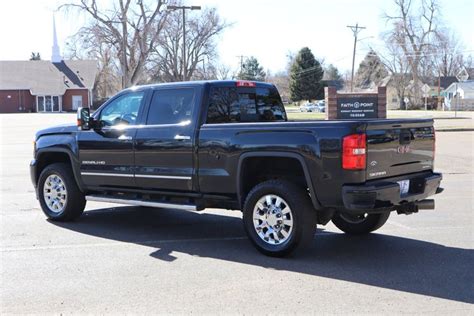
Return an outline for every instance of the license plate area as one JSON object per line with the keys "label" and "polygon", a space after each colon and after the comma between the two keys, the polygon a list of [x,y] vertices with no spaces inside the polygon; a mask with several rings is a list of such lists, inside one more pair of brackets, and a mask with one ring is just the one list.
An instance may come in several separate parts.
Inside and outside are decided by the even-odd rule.
{"label": "license plate area", "polygon": [[400,196],[403,196],[408,194],[410,186],[410,180],[404,180],[400,181],[397,181],[398,185],[399,183],[400,191]]}

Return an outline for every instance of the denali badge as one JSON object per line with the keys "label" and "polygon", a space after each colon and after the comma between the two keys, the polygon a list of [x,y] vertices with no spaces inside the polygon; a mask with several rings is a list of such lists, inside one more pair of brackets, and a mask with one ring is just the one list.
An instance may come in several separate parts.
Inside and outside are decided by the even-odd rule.
{"label": "denali badge", "polygon": [[398,145],[397,152],[401,154],[409,153],[411,150],[411,149],[409,145],[400,145],[399,147]]}
{"label": "denali badge", "polygon": [[105,165],[105,161],[82,161],[82,164],[85,165]]}

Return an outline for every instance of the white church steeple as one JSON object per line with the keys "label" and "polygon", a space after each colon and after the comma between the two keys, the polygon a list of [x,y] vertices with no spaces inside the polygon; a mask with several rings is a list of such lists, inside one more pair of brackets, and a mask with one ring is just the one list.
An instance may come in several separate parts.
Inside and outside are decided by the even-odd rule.
{"label": "white church steeple", "polygon": [[53,42],[52,51],[51,62],[56,63],[60,63],[62,60],[62,58],[60,54],[60,50],[58,44],[56,30],[55,17],[53,13]]}

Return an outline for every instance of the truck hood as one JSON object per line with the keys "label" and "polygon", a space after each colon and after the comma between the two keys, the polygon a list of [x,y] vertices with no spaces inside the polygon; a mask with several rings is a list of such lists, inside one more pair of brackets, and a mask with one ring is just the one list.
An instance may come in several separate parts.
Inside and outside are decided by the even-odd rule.
{"label": "truck hood", "polygon": [[59,125],[40,130],[36,134],[36,139],[37,139],[42,136],[46,135],[57,134],[70,134],[77,131],[78,129],[77,125],[73,124],[61,124],[63,125]]}

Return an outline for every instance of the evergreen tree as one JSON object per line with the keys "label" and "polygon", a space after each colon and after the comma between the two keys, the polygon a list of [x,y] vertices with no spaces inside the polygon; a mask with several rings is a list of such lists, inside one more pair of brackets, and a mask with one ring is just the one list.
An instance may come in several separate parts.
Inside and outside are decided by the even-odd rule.
{"label": "evergreen tree", "polygon": [[355,86],[361,88],[369,88],[372,84],[379,85],[382,80],[388,75],[387,71],[376,52],[372,50],[370,50],[360,64],[354,79],[355,81]]}
{"label": "evergreen tree", "polygon": [[332,64],[328,65],[324,71],[324,76],[325,80],[335,80],[339,81],[342,80],[342,77],[337,68]]}
{"label": "evergreen tree", "polygon": [[39,52],[32,52],[30,58],[30,60],[34,61],[39,60],[41,60],[41,57]]}
{"label": "evergreen tree", "polygon": [[266,74],[256,58],[252,56],[252,57],[248,58],[243,64],[241,70],[237,76],[238,79],[244,80],[261,81],[265,81],[266,75]]}
{"label": "evergreen tree", "polygon": [[319,62],[317,61],[309,48],[305,47],[300,50],[295,58],[290,70],[290,89],[291,99],[294,101],[317,99],[322,98],[324,92],[323,89],[323,85],[321,82],[324,72]]}

